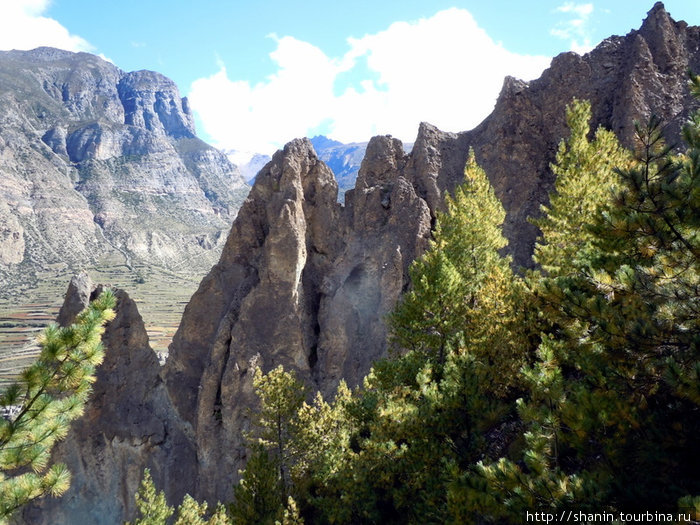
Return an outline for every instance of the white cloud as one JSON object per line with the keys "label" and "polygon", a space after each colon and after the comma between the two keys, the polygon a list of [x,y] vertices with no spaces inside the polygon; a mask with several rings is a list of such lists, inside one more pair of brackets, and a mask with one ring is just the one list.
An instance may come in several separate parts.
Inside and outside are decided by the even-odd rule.
{"label": "white cloud", "polygon": [[94,47],[81,37],[72,34],[56,20],[43,16],[49,5],[49,0],[0,0],[0,49],[7,50],[13,49],[24,50],[32,49],[41,46],[50,46],[72,51],[93,51]]}
{"label": "white cloud", "polygon": [[97,54],[97,56],[106,61],[111,63],[112,65],[116,65],[114,61],[113,60],[102,53]]}
{"label": "white cloud", "polygon": [[[493,41],[466,10],[453,8],[414,22],[397,22],[379,33],[348,39],[349,50],[342,57],[330,57],[317,47],[289,36],[276,38],[277,46],[271,57],[277,66],[276,72],[258,84],[230,78],[225,64],[212,76],[199,79],[192,84],[189,99],[207,133],[219,146],[230,149],[268,153],[293,138],[307,135],[325,124],[333,138],[346,142],[367,140],[375,134],[392,134],[410,142],[414,139],[420,121],[428,121],[447,131],[460,131],[474,127],[491,111],[506,75],[511,75],[528,80],[537,77],[550,61],[548,57],[518,55],[507,50]],[[334,88],[340,74],[356,80],[342,92],[336,95]],[[363,64],[373,78],[357,78]]]}
{"label": "white cloud", "polygon": [[593,3],[577,4],[569,1],[558,7],[553,11],[570,15],[572,18],[557,24],[550,32],[553,36],[570,41],[570,49],[580,54],[584,54],[593,48],[588,21],[594,10]]}
{"label": "white cloud", "polygon": [[593,12],[594,8],[593,4],[590,3],[586,4],[575,4],[572,2],[566,2],[566,3],[556,8],[555,11],[559,12],[568,13],[573,13],[581,17],[588,17]]}

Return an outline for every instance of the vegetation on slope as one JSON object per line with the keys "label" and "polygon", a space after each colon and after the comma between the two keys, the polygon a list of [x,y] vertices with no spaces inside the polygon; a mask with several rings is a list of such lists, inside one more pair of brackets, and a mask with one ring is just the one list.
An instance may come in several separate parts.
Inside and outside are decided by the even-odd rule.
{"label": "vegetation on slope", "polygon": [[[293,375],[279,368],[256,375],[255,385],[261,401],[257,431],[250,436],[252,455],[225,517],[220,507],[210,521],[234,523],[491,523],[522,523],[535,513],[603,513],[619,520],[619,512],[690,513],[700,511],[700,363],[699,354],[700,264],[700,112],[696,112],[683,130],[687,148],[676,153],[664,144],[657,120],[637,129],[638,147],[633,156],[623,151],[610,133],[600,129],[589,140],[589,104],[574,100],[567,113],[571,136],[561,144],[554,171],[558,176],[556,191],[538,224],[542,232],[534,253],[540,268],[521,277],[511,273],[509,260],[501,257],[503,210],[472,155],[466,165],[464,183],[448,202],[447,212],[439,216],[431,249],[411,269],[412,288],[389,319],[394,356],[376,364],[361,387],[352,393],[343,384],[330,404],[318,394],[310,403]],[[693,77],[692,90],[700,98],[700,78]],[[143,507],[140,523],[164,523],[150,519]],[[157,493],[146,482],[139,497]]]}

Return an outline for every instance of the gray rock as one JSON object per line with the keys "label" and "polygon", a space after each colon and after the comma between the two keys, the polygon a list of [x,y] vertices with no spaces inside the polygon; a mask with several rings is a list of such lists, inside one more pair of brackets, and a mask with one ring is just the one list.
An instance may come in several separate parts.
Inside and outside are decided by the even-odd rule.
{"label": "gray rock", "polygon": [[87,273],[81,272],[72,278],[67,289],[61,309],[59,311],[56,321],[59,325],[65,327],[74,323],[77,315],[88,306],[93,289],[93,284]]}
{"label": "gray rock", "polygon": [[[444,206],[444,195],[461,182],[468,150],[472,146],[507,211],[505,230],[516,265],[528,266],[537,231],[526,219],[537,214],[552,187],[553,177],[549,165],[565,132],[565,107],[575,96],[592,100],[594,125],[611,127],[629,147],[632,139],[633,118],[646,118],[651,110],[668,121],[671,141],[694,104],[686,85],[685,68],[700,66],[700,28],[674,22],[658,4],[641,27],[623,38],[610,38],[584,57],[569,52],[556,57],[540,79],[529,83],[507,78],[493,113],[474,130],[458,134],[442,132],[428,123],[421,124],[411,153],[406,155],[398,139],[377,136],[370,141],[353,190],[347,191],[344,208],[334,204],[335,183],[306,140],[292,141],[260,173],[233,226],[221,258],[190,301],[170,350],[164,378],[175,409],[193,428],[199,460],[197,482],[191,485],[196,496],[212,501],[228,499],[237,470],[243,466],[246,452],[240,435],[249,425],[246,413],[255,406],[251,380],[251,363],[259,363],[265,370],[282,363],[327,395],[331,395],[341,378],[357,385],[374,360],[387,354],[385,317],[408,285],[408,266],[426,249],[433,219]],[[647,40],[679,43],[670,66],[667,53],[655,54],[655,45],[640,45]]]}
{"label": "gray rock", "polygon": [[[160,74],[147,71],[125,73],[112,64],[90,54],[40,48],[32,51],[0,51],[0,266],[0,298],[28,286],[37,271],[49,265],[62,264],[74,269],[90,266],[108,253],[124,259],[128,265],[140,263],[176,268],[186,267],[203,274],[217,260],[228,228],[249,189],[235,166],[222,154],[196,137],[192,114],[186,99],[181,98],[174,83]],[[198,243],[197,237],[223,240],[217,243]]]}
{"label": "gray rock", "polygon": [[507,77],[492,114],[473,130],[457,134],[444,133],[429,125],[422,123],[405,173],[433,210],[440,209],[443,196],[462,181],[462,170],[470,147],[474,148],[477,160],[485,170],[507,213],[504,229],[516,266],[532,267],[531,254],[538,231],[527,219],[540,214],[540,206],[547,202],[554,180],[549,164],[554,161],[558,143],[566,133],[565,107],[574,98],[591,100],[593,114],[592,127],[603,126],[615,132],[626,147],[634,147],[634,121],[645,123],[651,114],[661,117],[667,125],[665,129],[670,143],[679,143],[681,126],[697,103],[690,94],[687,85],[686,70],[700,71],[700,27],[674,21],[658,2],[649,13],[641,28],[623,37],[610,37],[585,56],[570,52],[557,56],[540,78],[528,83]]}
{"label": "gray rock", "polygon": [[[83,416],[74,422],[66,439],[55,447],[52,460],[66,463],[72,475],[70,490],[60,498],[45,498],[24,508],[20,521],[33,524],[122,523],[135,515],[134,495],[142,478],[144,468],[150,468],[157,485],[165,488],[173,497],[181,499],[191,488],[197,462],[192,439],[182,432],[183,426],[171,408],[160,374],[161,368],[156,355],[150,347],[143,321],[133,300],[123,290],[114,290],[117,299],[116,316],[107,326],[102,338],[105,349],[105,359],[98,369],[96,382]],[[103,286],[93,287],[84,274],[71,280],[60,315],[71,322],[79,311],[102,292]]]}
{"label": "gray rock", "polygon": [[[318,156],[322,160],[330,167],[334,174],[338,183],[339,189],[339,200],[343,202],[345,192],[355,187],[355,182],[369,142],[343,143],[330,139],[324,136],[317,136],[310,139]],[[410,152],[412,144],[402,144],[405,151]]]}
{"label": "gray rock", "polygon": [[259,364],[265,371],[281,363],[314,387],[331,396],[341,377],[356,385],[375,359],[387,353],[385,317],[408,286],[408,265],[427,248],[433,218],[443,206],[444,195],[460,183],[469,147],[473,147],[507,211],[506,231],[516,263],[528,266],[536,231],[525,219],[537,213],[553,183],[549,167],[565,129],[564,109],[574,96],[592,99],[594,123],[609,126],[629,146],[632,136],[632,118],[643,118],[653,111],[670,123],[667,129],[672,140],[694,104],[686,88],[685,68],[700,70],[700,28],[673,21],[658,3],[639,31],[607,40],[583,58],[571,52],[558,56],[541,78],[528,84],[507,78],[493,113],[473,131],[447,134],[428,124],[421,124],[412,152],[406,156],[399,141],[388,136],[371,139],[354,188],[347,192],[345,207],[337,204],[337,185],[329,168],[318,158],[308,140],[293,140],[263,168],[234,222],[218,263],[209,272],[186,308],[164,369],[158,374],[156,358],[146,352],[145,334],[131,307],[123,305],[125,320],[108,329],[107,349],[114,352],[97,382],[94,404],[57,454],[79,472],[73,494],[65,503],[26,515],[30,523],[71,523],[98,522],[96,515],[130,519],[137,480],[143,467],[152,467],[157,485],[165,489],[171,503],[178,502],[184,492],[212,502],[228,500],[247,453],[242,436],[249,427],[249,412],[257,407],[252,385],[252,367]]}

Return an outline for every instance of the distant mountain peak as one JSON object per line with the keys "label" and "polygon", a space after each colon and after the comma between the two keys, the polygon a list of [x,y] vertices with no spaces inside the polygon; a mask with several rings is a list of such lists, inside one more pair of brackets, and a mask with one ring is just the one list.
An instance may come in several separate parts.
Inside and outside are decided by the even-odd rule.
{"label": "distant mountain peak", "polygon": [[323,149],[334,146],[339,146],[343,145],[343,143],[325,136],[323,135],[317,135],[310,139],[311,143],[318,152],[318,149]]}
{"label": "distant mountain peak", "polygon": [[58,263],[73,267],[86,267],[107,253],[125,258],[128,267],[135,261],[170,267],[196,255],[204,267],[219,254],[204,237],[218,237],[229,225],[248,189],[236,167],[221,153],[196,137],[193,117],[186,99],[182,98],[174,81],[153,71],[126,72],[95,55],[42,47],[27,51],[0,51],[0,143],[4,149],[0,159],[0,179],[7,183],[0,190],[0,297],[28,286],[26,277],[47,264]]}

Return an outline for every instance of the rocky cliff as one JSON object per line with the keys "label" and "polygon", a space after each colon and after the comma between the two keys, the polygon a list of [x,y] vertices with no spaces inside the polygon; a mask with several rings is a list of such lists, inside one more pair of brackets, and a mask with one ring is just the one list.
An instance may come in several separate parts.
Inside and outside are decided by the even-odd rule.
{"label": "rocky cliff", "polygon": [[[354,188],[359,169],[367,148],[368,142],[342,143],[319,134],[309,140],[319,158],[333,171],[338,186],[340,203],[344,201],[344,195],[347,190]],[[252,184],[257,174],[271,159],[269,155],[256,154],[250,161],[239,167],[245,179]],[[413,144],[403,144],[404,150],[410,152]]]}
{"label": "rocky cliff", "polygon": [[[138,329],[138,318],[130,306],[119,306],[133,318],[130,323],[114,323],[107,332],[111,364],[106,364],[110,378],[99,377],[87,424],[81,420],[58,455],[78,473],[66,501],[47,501],[26,513],[30,523],[78,523],[86,514],[74,509],[103,509],[95,523],[117,523],[129,515],[135,475],[143,466],[154,466],[154,479],[174,502],[185,492],[214,501],[230,499],[234,480],[246,457],[241,433],[249,426],[248,411],[254,405],[251,367],[285,365],[324,393],[331,394],[341,377],[356,385],[375,359],[386,353],[384,317],[408,285],[407,267],[427,247],[432,222],[446,192],[459,183],[469,147],[473,147],[508,212],[506,231],[516,263],[527,266],[535,233],[526,221],[545,200],[553,180],[548,166],[565,131],[564,107],[574,97],[591,99],[595,122],[613,129],[627,145],[632,139],[632,121],[654,112],[667,120],[669,137],[673,140],[691,105],[685,78],[687,68],[700,69],[700,28],[673,21],[661,4],[656,4],[639,30],[607,40],[583,58],[570,52],[556,57],[541,78],[529,84],[507,78],[493,114],[474,130],[458,134],[444,133],[427,124],[421,125],[412,153],[406,155],[398,139],[377,136],[370,141],[354,189],[347,192],[345,207],[336,202],[338,185],[307,139],[292,141],[262,169],[230,232],[220,260],[207,275],[187,307],[163,370],[151,357],[134,364],[134,353],[112,348],[114,337],[130,346],[128,324]],[[107,487],[115,505],[107,505],[99,492]],[[135,337],[140,357],[148,353],[141,338]]]}
{"label": "rocky cliff", "polygon": [[[73,423],[69,436],[56,447],[53,455],[69,466],[72,475],[70,492],[60,499],[46,499],[41,506],[29,506],[20,520],[26,523],[104,524],[121,523],[135,512],[133,495],[138,488],[145,467],[150,468],[162,483],[166,483],[176,498],[183,497],[196,473],[197,457],[191,436],[184,435],[165,390],[157,357],[150,347],[144,323],[133,300],[122,290],[114,290],[117,300],[116,317],[108,326],[102,340],[106,348],[105,359],[98,369],[95,386],[83,417]],[[70,325],[81,310],[101,292],[102,286],[94,286],[87,274],[80,274],[72,279],[57,321],[64,326]]]}
{"label": "rocky cliff", "polygon": [[69,267],[90,265],[105,254],[113,253],[129,266],[141,261],[171,267],[191,258],[205,270],[215,261],[225,237],[221,232],[228,229],[248,189],[236,167],[222,154],[196,137],[192,115],[186,99],[181,98],[173,81],[151,71],[123,72],[112,64],[90,54],[41,48],[30,51],[0,52],[0,284],[1,297],[29,285],[36,271],[54,264]]}

